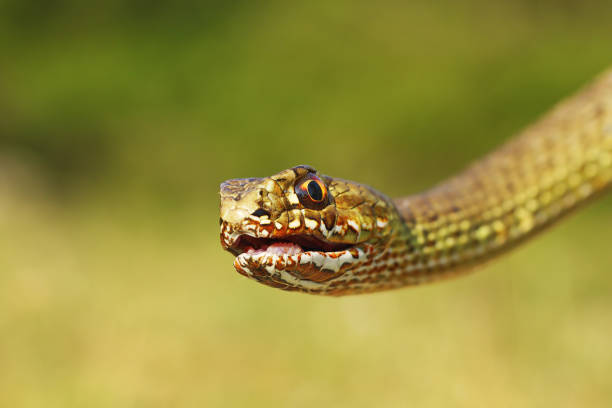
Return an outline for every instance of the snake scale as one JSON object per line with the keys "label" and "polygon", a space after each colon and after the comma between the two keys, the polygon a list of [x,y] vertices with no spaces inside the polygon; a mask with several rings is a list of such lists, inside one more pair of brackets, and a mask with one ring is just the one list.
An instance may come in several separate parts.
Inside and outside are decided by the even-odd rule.
{"label": "snake scale", "polygon": [[222,246],[235,256],[234,267],[240,274],[270,286],[286,290],[326,295],[341,295],[373,292],[434,281],[467,271],[517,245],[607,189],[612,184],[612,69],[576,94],[560,103],[538,121],[496,150],[471,165],[460,173],[423,193],[398,199],[391,199],[371,187],[354,182],[327,176],[308,166],[298,166],[264,178],[232,179],[221,184],[220,233]]}

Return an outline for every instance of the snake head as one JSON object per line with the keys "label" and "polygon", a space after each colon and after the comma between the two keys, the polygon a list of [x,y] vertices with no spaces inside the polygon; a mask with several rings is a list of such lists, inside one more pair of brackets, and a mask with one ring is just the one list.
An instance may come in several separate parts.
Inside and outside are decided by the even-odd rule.
{"label": "snake head", "polygon": [[[381,254],[381,248],[386,248],[398,223],[397,213],[392,203],[387,197],[369,187],[353,182],[334,178],[319,174],[314,168],[307,166],[298,166],[269,177],[228,180],[220,185],[220,235],[222,247],[236,256],[234,266],[240,274],[270,286],[287,290],[331,294],[345,294],[347,286],[359,289],[360,268]],[[363,289],[367,290],[367,282],[363,282]]]}

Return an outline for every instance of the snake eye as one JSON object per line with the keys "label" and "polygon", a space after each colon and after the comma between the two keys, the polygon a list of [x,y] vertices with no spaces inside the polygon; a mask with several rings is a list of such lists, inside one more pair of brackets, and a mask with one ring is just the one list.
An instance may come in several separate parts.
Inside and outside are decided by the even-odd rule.
{"label": "snake eye", "polygon": [[296,186],[295,191],[300,201],[305,207],[317,209],[326,206],[328,199],[328,192],[325,184],[317,176],[309,175],[308,178],[300,180]]}

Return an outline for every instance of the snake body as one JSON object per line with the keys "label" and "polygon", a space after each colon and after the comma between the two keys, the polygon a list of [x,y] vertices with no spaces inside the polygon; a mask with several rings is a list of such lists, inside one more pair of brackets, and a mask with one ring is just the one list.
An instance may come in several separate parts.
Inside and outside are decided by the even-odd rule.
{"label": "snake body", "polygon": [[309,166],[300,166],[283,171],[270,177],[228,180],[221,185],[221,244],[236,256],[234,266],[239,273],[273,287],[316,294],[341,295],[378,291],[433,281],[467,271],[517,245],[607,189],[612,183],[612,70],[601,75],[593,83],[556,106],[546,115],[498,149],[473,164],[459,174],[423,193],[393,200],[370,187],[357,183],[322,175]]}

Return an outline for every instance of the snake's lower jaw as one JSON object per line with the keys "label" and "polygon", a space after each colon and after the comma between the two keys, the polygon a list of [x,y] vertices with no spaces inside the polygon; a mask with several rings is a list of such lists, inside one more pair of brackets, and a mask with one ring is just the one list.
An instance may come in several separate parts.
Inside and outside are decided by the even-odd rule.
{"label": "snake's lower jaw", "polygon": [[321,292],[327,292],[335,286],[335,282],[341,283],[345,275],[357,265],[363,263],[371,251],[370,247],[359,245],[344,250],[331,252],[309,251],[285,254],[278,254],[268,251],[254,252],[250,253],[246,252],[240,254],[235,258],[234,267],[240,274],[264,284],[282,289],[314,293]]}

